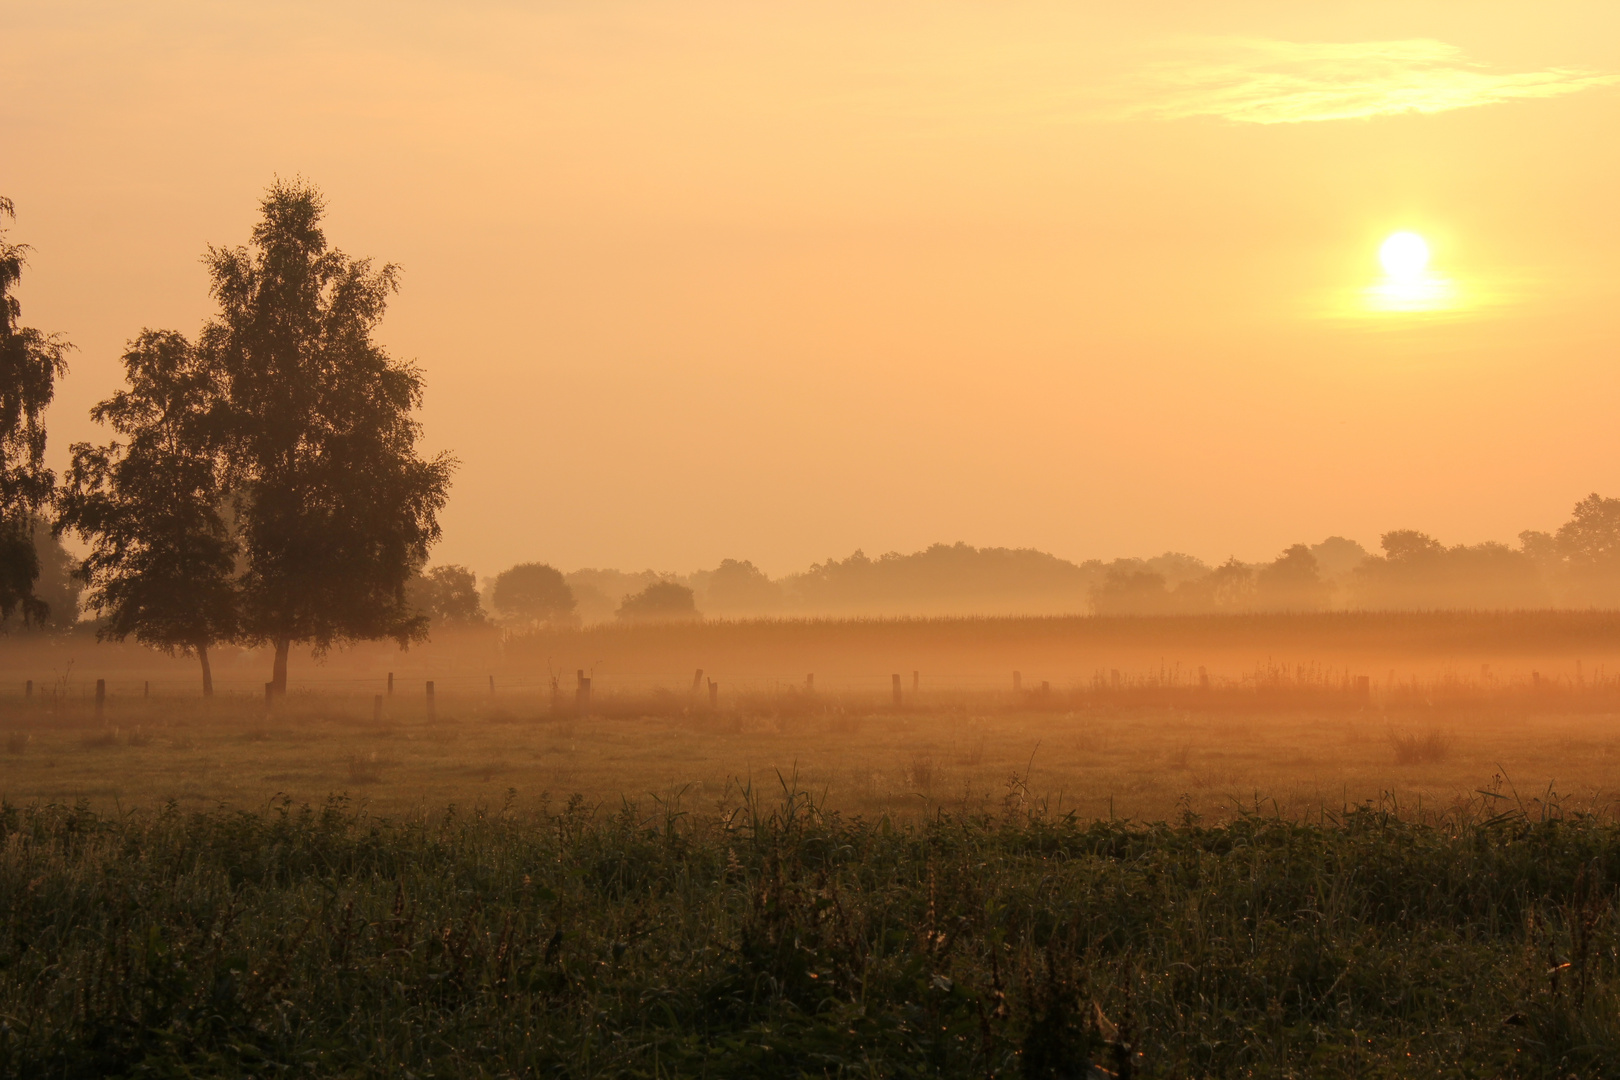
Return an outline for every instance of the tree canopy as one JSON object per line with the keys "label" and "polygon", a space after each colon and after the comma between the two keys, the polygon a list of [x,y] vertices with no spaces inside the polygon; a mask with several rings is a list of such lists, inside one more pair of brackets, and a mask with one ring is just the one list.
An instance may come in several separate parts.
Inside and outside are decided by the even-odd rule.
{"label": "tree canopy", "polygon": [[310,643],[319,651],[342,641],[391,637],[404,644],[424,636],[429,621],[407,604],[406,589],[441,532],[436,515],[443,507],[454,462],[447,454],[425,460],[416,453],[423,379],[415,366],[392,359],[371,337],[399,280],[397,267],[352,258],[329,246],[321,228],[324,199],[311,185],[277,181],[261,202],[262,217],[246,247],[210,248],[206,259],[220,313],[204,327],[198,343],[199,363],[219,392],[214,419],[242,551],[239,615],[242,636],[275,646],[274,689],[285,692],[287,656],[292,643]]}
{"label": "tree canopy", "polygon": [[234,571],[238,548],[224,514],[219,460],[209,431],[217,396],[190,343],[177,332],[148,330],[133,342],[123,358],[128,387],[93,408],[92,417],[128,440],[100,446],[77,442],[59,501],[58,531],[73,530],[91,545],[77,572],[89,586],[87,604],[102,617],[97,637],[119,641],[131,635],[144,644],[167,651],[196,654],[202,666],[204,695],[212,693],[209,646],[232,637],[237,629]]}
{"label": "tree canopy", "polygon": [[[45,465],[46,433],[42,415],[54,396],[55,380],[66,372],[65,353],[70,347],[61,337],[21,325],[21,306],[14,293],[25,265],[28,246],[8,241],[4,224],[0,224],[0,619],[7,619],[20,608],[24,623],[43,622],[49,608],[35,595],[34,585],[41,572],[34,540],[35,525],[54,488],[54,474]],[[0,196],[0,223],[15,216],[13,202]]]}
{"label": "tree canopy", "polygon": [[548,622],[569,617],[575,612],[576,600],[573,592],[561,573],[549,565],[537,563],[524,563],[511,567],[496,577],[492,594],[493,607],[506,619],[526,623]]}
{"label": "tree canopy", "polygon": [[486,623],[474,573],[465,566],[447,565],[435,567],[417,575],[407,587],[407,602],[414,613],[427,616],[432,623],[440,625],[479,626]]}
{"label": "tree canopy", "polygon": [[659,581],[651,584],[641,591],[624,598],[617,611],[618,618],[625,621],[672,621],[695,620],[701,617],[696,608],[694,591],[688,587],[672,581]]}

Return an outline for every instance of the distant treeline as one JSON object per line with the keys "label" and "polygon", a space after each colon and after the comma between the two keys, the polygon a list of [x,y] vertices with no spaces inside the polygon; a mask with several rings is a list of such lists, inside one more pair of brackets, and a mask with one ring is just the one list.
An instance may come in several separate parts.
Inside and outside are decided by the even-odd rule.
{"label": "distant treeline", "polygon": [[585,568],[566,574],[542,563],[523,564],[480,583],[466,567],[441,567],[418,581],[418,607],[441,622],[495,622],[509,626],[602,622],[615,619],[1063,614],[1144,615],[1349,610],[1606,608],[1620,606],[1620,499],[1592,495],[1576,504],[1570,520],[1554,533],[1523,531],[1516,546],[1493,542],[1450,546],[1414,529],[1384,533],[1377,553],[1341,536],[1289,546],[1270,562],[1246,563],[1232,558],[1216,567],[1185,553],[1074,563],[1037,550],[936,544],[920,552],[829,559],[802,572],[773,579],[747,560],[725,559],[717,568],[687,574]]}

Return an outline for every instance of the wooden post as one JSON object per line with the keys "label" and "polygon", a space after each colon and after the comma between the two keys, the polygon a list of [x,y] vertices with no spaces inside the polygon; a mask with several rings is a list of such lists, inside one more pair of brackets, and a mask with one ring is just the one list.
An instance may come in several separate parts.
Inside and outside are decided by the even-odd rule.
{"label": "wooden post", "polygon": [[435,682],[430,680],[426,682],[426,709],[427,719],[430,723],[436,720]]}
{"label": "wooden post", "polygon": [[807,693],[814,693],[814,674],[811,673],[806,676],[805,688]]}
{"label": "wooden post", "polygon": [[893,705],[898,708],[902,705],[902,701],[901,678],[900,674],[896,673],[891,676],[892,682],[892,689]]}
{"label": "wooden post", "polygon": [[1022,686],[1022,679],[1021,672],[1015,670],[1012,674],[1012,679],[1013,689],[1015,693],[1021,692]]}
{"label": "wooden post", "polygon": [[576,715],[584,716],[589,715],[591,691],[591,679],[586,677],[583,669],[578,669],[576,675],[577,682],[576,693]]}
{"label": "wooden post", "polygon": [[702,669],[698,668],[695,672],[692,684],[692,692],[694,695],[699,692],[702,687],[704,674]]}
{"label": "wooden post", "polygon": [[710,708],[717,711],[718,707],[718,684],[712,680],[709,680],[708,684],[709,700]]}
{"label": "wooden post", "polygon": [[383,720],[384,700],[384,696],[380,694],[374,696],[373,707],[373,719],[375,723],[379,723]]}
{"label": "wooden post", "polygon": [[25,686],[25,700],[31,700],[33,696],[34,684],[32,679],[26,681]]}
{"label": "wooden post", "polygon": [[495,681],[492,673],[488,678],[488,684],[489,692],[492,696],[495,692]]}
{"label": "wooden post", "polygon": [[95,694],[95,715],[98,722],[104,718],[104,714],[106,695],[106,686],[105,679],[98,679],[96,683]]}
{"label": "wooden post", "polygon": [[1040,687],[1040,694],[1043,699],[1050,697],[1050,685],[1049,681],[1042,681]]}
{"label": "wooden post", "polygon": [[1210,688],[1210,680],[1205,667],[1200,665],[1199,670],[1199,684],[1201,690],[1206,691]]}
{"label": "wooden post", "polygon": [[1532,671],[1532,680],[1533,688],[1539,692],[1541,685],[1541,677],[1539,671]]}
{"label": "wooden post", "polygon": [[150,684],[149,680],[144,682],[143,687],[143,698],[150,698]]}
{"label": "wooden post", "polygon": [[391,672],[387,673],[386,692],[389,697],[393,696],[394,690],[394,674]]}

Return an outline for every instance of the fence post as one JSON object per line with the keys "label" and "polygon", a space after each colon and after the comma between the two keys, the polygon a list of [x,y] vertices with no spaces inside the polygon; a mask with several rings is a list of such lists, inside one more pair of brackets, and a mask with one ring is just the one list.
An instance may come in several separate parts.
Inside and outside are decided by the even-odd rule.
{"label": "fence post", "polygon": [[33,696],[34,684],[32,679],[26,681],[25,686],[25,700],[31,700]]}
{"label": "fence post", "polygon": [[807,693],[814,693],[814,674],[811,673],[806,676],[805,688]]}
{"label": "fence post", "polygon": [[1200,665],[1199,670],[1199,681],[1200,689],[1206,691],[1210,688],[1210,680],[1205,667]]}
{"label": "fence post", "polygon": [[902,701],[901,678],[900,674],[896,673],[891,675],[892,683],[892,689],[893,705],[898,708],[902,705]]}
{"label": "fence post", "polygon": [[718,684],[710,679],[708,683],[709,699],[711,710],[717,710],[718,706]]}
{"label": "fence post", "polygon": [[435,683],[430,680],[426,682],[426,704],[427,720],[430,722],[436,721]]}
{"label": "fence post", "polygon": [[391,672],[387,673],[386,692],[389,697],[393,696],[394,690],[394,674]]}
{"label": "fence post", "polygon": [[703,686],[703,669],[697,668],[695,672],[692,684],[692,692],[695,696]]}
{"label": "fence post", "polygon": [[494,677],[491,673],[488,678],[488,684],[489,692],[492,696],[495,692],[495,682]]}
{"label": "fence post", "polygon": [[96,683],[95,696],[95,717],[99,721],[104,720],[104,714],[106,695],[106,686],[105,679],[98,679]]}
{"label": "fence post", "polygon": [[583,717],[588,715],[590,709],[591,679],[586,676],[583,669],[577,669],[576,676],[577,683],[576,692],[576,715]]}

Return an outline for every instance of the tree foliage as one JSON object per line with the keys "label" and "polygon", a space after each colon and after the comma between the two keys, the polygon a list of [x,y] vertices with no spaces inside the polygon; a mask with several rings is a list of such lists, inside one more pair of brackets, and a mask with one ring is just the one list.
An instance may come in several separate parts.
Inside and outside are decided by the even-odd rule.
{"label": "tree foliage", "polygon": [[163,651],[196,654],[202,662],[205,694],[212,691],[208,647],[233,636],[237,629],[234,576],[238,548],[224,515],[220,464],[209,429],[217,402],[214,388],[189,342],[177,332],[148,330],[133,342],[123,358],[128,386],[93,408],[92,417],[128,440],[100,446],[77,442],[59,503],[58,531],[73,530],[91,545],[77,572],[89,586],[87,604],[103,618],[97,637],[119,641],[130,636]]}
{"label": "tree foliage", "polygon": [[530,623],[548,622],[570,617],[575,611],[576,597],[561,573],[549,565],[537,563],[526,563],[513,566],[496,577],[491,600],[496,610],[508,620]]}
{"label": "tree foliage", "polygon": [[[49,608],[35,595],[34,585],[41,571],[34,541],[34,526],[54,487],[54,474],[43,464],[47,438],[42,415],[54,396],[55,380],[66,372],[65,353],[70,347],[60,336],[21,326],[21,305],[14,293],[25,265],[28,246],[7,241],[5,228],[0,225],[0,620],[20,609],[25,624],[43,622]],[[0,196],[0,221],[14,217],[14,207],[10,200]]]}
{"label": "tree foliage", "polygon": [[617,610],[618,618],[625,621],[671,621],[694,620],[701,617],[696,608],[694,591],[688,587],[672,581],[660,581],[649,585],[641,591],[625,598]]}
{"label": "tree foliage", "polygon": [[486,623],[474,573],[465,566],[446,565],[436,567],[417,575],[407,588],[407,602],[413,612],[425,616],[436,625],[479,626]]}
{"label": "tree foliage", "polygon": [[244,559],[240,598],[240,629],[247,639],[272,643],[276,650],[274,682],[284,692],[288,648],[297,641],[323,650],[340,641],[393,637],[403,645],[426,634],[427,618],[410,610],[405,592],[440,532],[437,516],[445,501],[453,461],[445,454],[425,461],[415,453],[420,427],[413,413],[422,403],[422,378],[415,366],[394,360],[371,337],[399,280],[396,267],[348,257],[329,247],[320,226],[325,203],[315,188],[300,182],[276,182],[262,200],[262,216],[247,247],[211,248],[206,259],[220,313],[204,327],[198,343],[200,363],[218,389],[217,426]]}

